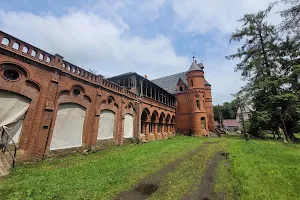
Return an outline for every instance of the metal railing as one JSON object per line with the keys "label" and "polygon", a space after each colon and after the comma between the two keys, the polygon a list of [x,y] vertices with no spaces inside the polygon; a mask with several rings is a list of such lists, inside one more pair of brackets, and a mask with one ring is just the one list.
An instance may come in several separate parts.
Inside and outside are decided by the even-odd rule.
{"label": "metal railing", "polygon": [[[16,160],[16,156],[17,150],[19,147],[14,141],[10,134],[9,133],[6,129],[6,127],[0,127],[0,135],[1,133],[0,142],[0,146],[2,149],[2,153],[5,154],[6,150],[9,153],[12,158],[13,164],[12,162],[12,167],[14,167]],[[10,140],[14,146],[14,150],[13,153],[9,147],[9,144]]]}

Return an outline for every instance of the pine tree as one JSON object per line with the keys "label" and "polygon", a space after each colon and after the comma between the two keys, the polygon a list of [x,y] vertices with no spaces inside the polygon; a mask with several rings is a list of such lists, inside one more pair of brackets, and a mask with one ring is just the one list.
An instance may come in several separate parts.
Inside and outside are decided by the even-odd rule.
{"label": "pine tree", "polygon": [[282,0],[283,3],[287,4],[291,4],[292,6],[287,9],[280,12],[280,13],[283,18],[283,20],[281,24],[281,29],[284,30],[290,30],[294,32],[294,31],[299,33],[300,27],[300,0]]}
{"label": "pine tree", "polygon": [[[237,65],[236,70],[241,71],[243,78],[249,82],[240,93],[244,93],[248,96],[250,96],[256,110],[251,120],[251,124],[250,129],[254,134],[258,135],[264,130],[271,130],[277,133],[279,127],[285,130],[286,138],[294,139],[294,133],[299,126],[300,113],[299,94],[299,74],[300,70],[299,37],[299,27],[294,28],[290,26],[288,28],[287,24],[295,24],[300,23],[294,15],[288,14],[288,12],[296,12],[297,5],[292,9],[288,9],[281,13],[285,20],[283,21],[280,30],[274,26],[267,23],[266,17],[272,8],[273,4],[267,10],[259,12],[255,14],[247,14],[239,21],[244,23],[242,28],[231,35],[231,41],[242,41],[244,44],[238,49],[236,54],[231,55],[226,58],[231,59],[241,59],[242,61]],[[285,38],[279,38],[279,32],[282,37],[284,35]],[[294,21],[289,17],[294,16]],[[282,32],[289,29],[287,33]],[[282,27],[286,27],[284,30]]]}
{"label": "pine tree", "polygon": [[280,64],[278,64],[277,56],[279,49],[278,45],[280,42],[280,38],[278,37],[277,30],[275,26],[267,23],[267,14],[271,11],[271,6],[267,10],[252,14],[245,14],[243,18],[238,21],[243,22],[242,28],[233,33],[230,41],[239,41],[244,43],[241,48],[238,48],[237,53],[226,57],[229,59],[235,59],[237,58],[243,60],[237,65],[236,70],[242,72],[242,75],[248,82],[247,86],[243,89],[243,92],[250,96],[255,108],[256,112],[252,118],[253,122],[251,128],[254,134],[259,135],[262,130],[270,130],[277,131],[280,123],[280,114],[276,108],[279,107],[279,102],[276,101],[277,97],[281,95],[280,86],[283,82],[283,80],[280,74]]}

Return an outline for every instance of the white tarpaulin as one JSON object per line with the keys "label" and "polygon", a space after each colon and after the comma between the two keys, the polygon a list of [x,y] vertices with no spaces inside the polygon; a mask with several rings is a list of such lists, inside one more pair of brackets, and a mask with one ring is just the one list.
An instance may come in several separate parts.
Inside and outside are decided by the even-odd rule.
{"label": "white tarpaulin", "polygon": [[133,116],[129,114],[125,114],[124,127],[124,138],[132,138],[133,136]]}
{"label": "white tarpaulin", "polygon": [[51,138],[50,150],[55,150],[82,146],[82,139],[83,129],[85,114],[86,109],[83,107],[79,105],[71,103],[65,103],[59,105],[56,119],[54,127],[52,139]]}
{"label": "white tarpaulin", "polygon": [[15,143],[18,143],[21,132],[23,120],[24,120],[25,114],[27,111],[30,103],[29,99],[21,95],[15,93],[3,91],[0,91],[0,128],[5,128],[9,134],[10,134],[13,139]]}
{"label": "white tarpaulin", "polygon": [[100,116],[98,131],[98,134],[97,139],[100,140],[113,138],[114,132],[114,126],[115,116],[114,112],[107,110],[103,110],[105,111],[101,111]]}

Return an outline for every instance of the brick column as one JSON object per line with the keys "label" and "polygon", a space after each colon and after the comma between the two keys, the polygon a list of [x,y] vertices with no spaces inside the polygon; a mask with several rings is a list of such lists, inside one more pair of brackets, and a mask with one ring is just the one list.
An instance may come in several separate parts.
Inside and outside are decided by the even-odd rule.
{"label": "brick column", "polygon": [[[36,135],[37,140],[33,143],[38,145],[34,145],[34,150],[32,153],[33,156],[37,158],[42,158],[49,150],[51,137],[54,127],[55,121],[53,120],[55,107],[55,101],[57,97],[58,85],[59,81],[58,80],[58,74],[54,73],[52,79],[48,84],[48,88],[44,89],[46,90],[44,95],[42,95],[42,99],[40,100],[40,104],[38,108],[38,111],[39,115],[37,115],[38,119],[34,119],[40,122],[34,129],[37,132]],[[40,127],[42,126],[43,128]]]}
{"label": "brick column", "polygon": [[31,58],[32,56],[31,57],[32,51],[34,49],[30,48],[29,48],[27,53]]}
{"label": "brick column", "polygon": [[9,42],[8,47],[11,48],[14,46],[12,45],[16,42],[12,39],[9,39]]}
{"label": "brick column", "polygon": [[22,53],[22,51],[24,46],[21,42],[21,44],[19,44],[19,49],[17,51],[18,53]]}
{"label": "brick column", "polygon": [[0,33],[0,44],[2,44],[2,39],[3,41],[4,36]]}
{"label": "brick column", "polygon": [[158,133],[158,129],[159,123],[155,123],[155,135],[156,139],[161,139],[162,137],[162,135],[159,131]]}
{"label": "brick column", "polygon": [[149,132],[149,122],[144,122],[145,132],[145,134],[148,134]]}

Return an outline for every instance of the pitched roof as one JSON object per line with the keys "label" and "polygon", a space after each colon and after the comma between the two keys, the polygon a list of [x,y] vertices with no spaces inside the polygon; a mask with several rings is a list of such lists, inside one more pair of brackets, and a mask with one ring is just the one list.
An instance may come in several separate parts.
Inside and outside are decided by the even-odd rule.
{"label": "pitched roof", "polygon": [[226,127],[239,127],[240,125],[236,119],[226,119],[228,120],[223,120],[223,125]]}
{"label": "pitched roof", "polygon": [[[150,81],[162,88],[168,92],[172,94],[176,94],[177,93],[176,88],[177,84],[180,78],[184,83],[184,84],[189,85],[187,84],[187,80],[186,73],[188,72],[180,72],[182,73],[175,74],[160,78],[152,80]],[[205,85],[210,85],[206,80],[205,81]],[[198,66],[197,63],[196,65]]]}

